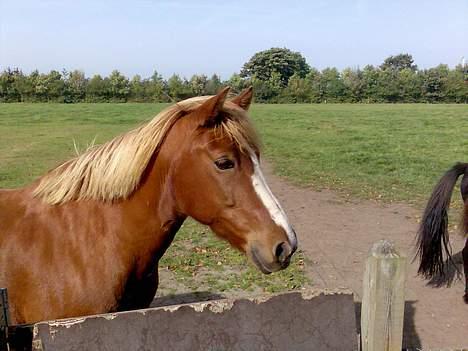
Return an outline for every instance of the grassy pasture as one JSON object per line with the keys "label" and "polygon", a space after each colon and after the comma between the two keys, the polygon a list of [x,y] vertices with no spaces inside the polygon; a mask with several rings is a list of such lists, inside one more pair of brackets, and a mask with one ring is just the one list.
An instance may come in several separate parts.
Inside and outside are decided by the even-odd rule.
{"label": "grassy pasture", "polygon": [[[456,161],[468,161],[468,105],[391,104],[375,104],[371,105],[351,104],[296,105],[253,105],[252,115],[263,139],[266,157],[272,161],[277,172],[300,184],[337,189],[367,198],[380,198],[387,200],[419,201],[427,196],[437,178]],[[93,142],[100,143],[119,133],[126,131],[157,114],[165,105],[160,104],[4,104],[0,106],[0,187],[14,187],[26,183],[75,153],[75,144],[80,151]]]}
{"label": "grassy pasture", "polygon": [[[397,200],[420,204],[428,195],[439,176],[456,161],[468,161],[468,105],[424,105],[420,104],[378,105],[325,104],[321,105],[253,105],[252,115],[263,139],[265,157],[271,160],[277,172],[299,184],[332,188],[354,196],[392,201]],[[92,142],[98,144],[152,117],[163,108],[163,104],[2,104],[0,110],[0,187],[14,187],[25,184],[74,154],[76,149],[83,150]],[[206,229],[192,222],[186,223],[160,265],[174,284],[165,287],[168,278],[161,280],[161,289],[166,293],[178,290],[208,290],[221,291],[260,290],[273,291],[293,289],[308,284],[304,271],[304,257],[300,252],[289,269],[278,274],[264,276],[248,265],[243,257],[224,243],[219,241]]]}
{"label": "grassy pasture", "polygon": [[262,135],[267,157],[273,161],[276,172],[291,179],[299,184],[336,189],[346,193],[365,198],[377,198],[387,201],[396,200],[419,204],[426,199],[439,177],[458,160],[468,162],[468,105],[390,104],[363,105],[359,104],[323,104],[319,105],[255,105],[253,111],[253,115]]}

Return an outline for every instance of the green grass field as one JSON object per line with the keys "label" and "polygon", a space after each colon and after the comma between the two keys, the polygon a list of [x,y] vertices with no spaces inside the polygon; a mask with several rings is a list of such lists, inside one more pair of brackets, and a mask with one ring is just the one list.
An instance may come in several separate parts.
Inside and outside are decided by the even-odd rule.
{"label": "green grass field", "polygon": [[[320,105],[253,105],[251,113],[264,142],[264,154],[273,164],[276,172],[299,184],[331,188],[353,196],[391,201],[397,200],[420,204],[426,199],[439,176],[456,161],[468,161],[468,105],[434,105],[412,104],[392,105],[324,104]],[[2,104],[0,108],[0,187],[16,187],[27,183],[52,167],[93,143],[100,143],[119,133],[126,131],[157,114],[165,106],[160,104]],[[291,268],[281,273],[265,277],[246,264],[245,259],[225,244],[218,241],[201,226],[188,221],[161,263],[161,267],[169,270],[176,281],[189,289],[212,289],[216,291],[247,290],[261,290],[272,291],[292,289],[309,284],[304,275],[304,257],[300,252]],[[201,279],[208,284],[200,284]]]}
{"label": "green grass field", "polygon": [[468,105],[390,104],[374,105],[344,104],[333,105],[258,105],[254,107],[253,114],[263,137],[267,157],[273,160],[276,172],[289,178],[300,184],[331,188],[365,198],[377,198],[389,201],[397,200],[419,204],[426,199],[438,178],[452,165],[457,161],[468,161]]}
{"label": "green grass field", "polygon": [[[266,157],[272,161],[277,172],[300,184],[337,189],[368,198],[380,198],[387,200],[419,201],[427,196],[437,178],[456,161],[468,161],[468,105],[399,104],[395,105],[324,104],[320,105],[253,105],[252,115],[263,139]],[[160,104],[2,104],[0,111],[0,187],[14,187],[26,183],[75,153],[75,143],[80,151],[94,141],[100,143],[150,118],[164,107]]]}

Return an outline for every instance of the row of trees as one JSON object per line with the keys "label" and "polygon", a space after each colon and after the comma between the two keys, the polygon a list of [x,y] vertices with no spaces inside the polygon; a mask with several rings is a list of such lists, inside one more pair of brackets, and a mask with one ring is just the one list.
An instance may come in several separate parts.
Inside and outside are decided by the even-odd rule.
{"label": "row of trees", "polygon": [[451,70],[446,64],[425,70],[415,71],[408,69],[396,71],[383,69],[369,65],[361,69],[352,69],[348,68],[340,72],[335,68],[327,68],[321,71],[313,69],[303,78],[296,74],[291,77],[286,86],[279,85],[278,79],[274,77],[266,83],[258,83],[254,80],[253,85],[257,87],[255,96],[263,101],[316,103],[325,102],[339,102],[394,103],[401,102],[408,103],[419,102],[442,103],[468,103],[468,82],[464,71],[460,65]]}
{"label": "row of trees", "polygon": [[52,71],[48,73],[41,73],[34,71],[28,75],[17,69],[7,68],[0,73],[0,102],[64,102],[68,103],[81,102],[167,102],[179,100],[194,96],[215,94],[222,86],[229,85],[237,92],[248,86],[253,85],[257,102],[292,103],[361,102],[432,102],[468,103],[468,76],[466,68],[460,65],[452,69],[442,64],[434,68],[419,70],[410,55],[404,54],[388,57],[380,67],[369,65],[362,68],[347,68],[341,71],[334,68],[327,68],[320,71],[309,66],[303,56],[299,53],[280,48],[273,48],[256,54],[243,66],[239,74],[234,74],[228,81],[222,81],[216,74],[209,78],[205,75],[195,75],[188,79],[175,75],[166,80],[156,72],[151,77],[143,79],[139,74],[130,79],[115,70],[107,77],[96,75],[89,78],[81,71]]}
{"label": "row of trees", "polygon": [[77,70],[70,72],[64,71],[60,72],[54,70],[46,74],[35,71],[28,75],[24,74],[21,70],[8,68],[0,74],[0,102],[63,102],[67,103],[84,102],[169,102],[203,94],[210,95],[215,93],[222,85],[219,77],[215,74],[209,79],[203,75],[195,75],[189,80],[181,78],[175,74],[166,81],[156,72],[149,78],[143,79],[138,74],[129,79],[115,69],[107,78],[97,74],[90,78],[85,77],[84,72]]}

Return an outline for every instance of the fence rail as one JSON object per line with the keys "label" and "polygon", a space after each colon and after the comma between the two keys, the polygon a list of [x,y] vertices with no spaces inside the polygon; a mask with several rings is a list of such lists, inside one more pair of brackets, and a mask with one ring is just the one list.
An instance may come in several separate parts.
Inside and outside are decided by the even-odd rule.
{"label": "fence rail", "polygon": [[[272,350],[282,343],[290,346],[302,339],[295,349],[308,349],[312,346],[318,350],[334,350],[323,345],[344,342],[344,334],[348,335],[345,344],[355,350],[358,346],[351,341],[356,339],[353,300],[351,293],[320,291],[282,294],[262,300],[230,300],[215,302],[201,302],[174,308],[157,308],[106,315],[82,317],[78,322],[70,320],[42,322],[29,326],[9,326],[8,301],[6,289],[0,289],[0,351],[9,350],[7,345],[8,329],[10,329],[10,343],[14,336],[17,344],[22,339],[26,340],[19,349],[30,349],[32,340],[35,349],[50,350],[72,348],[73,344],[84,346],[88,349],[110,349],[129,343],[127,347],[146,339],[141,336],[153,334],[152,342],[160,346],[160,339],[164,336],[166,344],[177,343],[180,336],[178,330],[181,325],[185,325],[184,340],[189,343],[185,349],[191,349],[191,343],[195,340],[200,341],[200,335],[206,332],[203,326],[209,326],[209,333],[206,337],[207,345],[219,347],[228,346],[236,350],[237,343],[242,342],[259,347],[265,342],[272,343]],[[402,350],[405,281],[406,275],[406,257],[398,253],[393,244],[385,239],[373,245],[366,260],[363,284],[363,296],[361,314],[361,351],[384,351]],[[298,315],[301,322],[278,339],[284,321],[279,320],[279,325],[271,324],[278,314],[291,326],[298,321]],[[264,323],[267,328],[258,330],[258,335],[263,335],[267,339],[252,339],[251,333],[254,327]],[[247,330],[237,330],[238,320],[242,320],[241,325],[246,325],[259,318],[249,329],[250,333],[244,334]],[[175,327],[172,331],[160,329],[172,323]],[[274,325],[278,328],[277,333],[270,334]],[[213,338],[217,339],[217,345],[209,344]],[[90,340],[100,340],[99,344],[91,344]],[[33,341],[31,331],[34,327],[35,332]],[[231,331],[227,332],[224,326],[229,326]],[[230,344],[223,345],[225,340],[229,340]],[[229,306],[222,309],[218,306]]]}

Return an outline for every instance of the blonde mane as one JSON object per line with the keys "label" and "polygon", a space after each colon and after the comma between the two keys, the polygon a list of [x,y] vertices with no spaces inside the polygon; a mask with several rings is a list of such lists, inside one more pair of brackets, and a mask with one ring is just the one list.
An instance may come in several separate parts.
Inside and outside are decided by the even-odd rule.
{"label": "blonde mane", "polygon": [[[101,145],[90,148],[82,154],[62,164],[42,177],[34,191],[34,196],[39,198],[51,205],[77,200],[90,200],[111,201],[128,198],[138,187],[143,174],[153,154],[157,153],[161,146],[167,133],[178,119],[193,111],[211,96],[205,96],[185,100],[168,107],[151,120],[138,128],[121,135]],[[258,137],[249,119],[244,111],[229,101],[225,101],[222,112],[229,115],[223,121],[214,127],[217,135],[227,135],[239,148],[243,152],[251,152],[259,148]]]}

